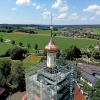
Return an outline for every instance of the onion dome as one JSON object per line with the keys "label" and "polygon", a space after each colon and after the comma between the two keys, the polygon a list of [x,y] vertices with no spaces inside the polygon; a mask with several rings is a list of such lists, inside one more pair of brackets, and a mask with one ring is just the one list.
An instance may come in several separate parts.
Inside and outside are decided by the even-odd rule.
{"label": "onion dome", "polygon": [[53,42],[51,38],[50,41],[48,44],[48,45],[45,46],[45,51],[51,53],[56,53],[58,50],[58,48]]}

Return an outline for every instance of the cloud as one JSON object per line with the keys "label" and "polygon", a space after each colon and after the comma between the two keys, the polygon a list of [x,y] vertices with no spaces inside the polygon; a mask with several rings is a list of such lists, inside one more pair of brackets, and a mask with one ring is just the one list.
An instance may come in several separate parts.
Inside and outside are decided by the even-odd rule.
{"label": "cloud", "polygon": [[92,16],[91,18],[90,16],[90,20],[95,20],[96,18],[96,16]]}
{"label": "cloud", "polygon": [[32,6],[35,7],[38,5],[35,3],[33,3]]}
{"label": "cloud", "polygon": [[26,5],[30,4],[31,0],[16,0],[16,4],[19,5]]}
{"label": "cloud", "polygon": [[80,20],[83,21],[87,21],[89,19],[86,17],[81,17]]}
{"label": "cloud", "polygon": [[71,20],[75,20],[79,19],[79,15],[76,13],[71,13],[73,14],[69,15],[68,19]]}
{"label": "cloud", "polygon": [[11,8],[12,11],[16,11],[18,9],[15,8]]}
{"label": "cloud", "polygon": [[61,12],[67,12],[68,11],[68,7],[66,2],[63,0],[55,0],[55,1],[52,5],[53,10],[54,9],[57,9]]}
{"label": "cloud", "polygon": [[51,14],[51,12],[49,11],[44,11],[42,14],[43,18],[46,18],[50,16]]}
{"label": "cloud", "polygon": [[41,7],[41,6],[35,3],[33,3],[32,6],[36,9],[40,9]]}
{"label": "cloud", "polygon": [[68,16],[68,20],[79,21],[87,21],[89,19],[85,16],[81,16],[77,13],[73,13]]}
{"label": "cloud", "polygon": [[39,5],[37,5],[36,9],[40,9],[42,7]]}
{"label": "cloud", "polygon": [[60,0],[55,0],[54,5],[53,3],[52,8],[57,8],[61,7],[62,3],[62,1]]}
{"label": "cloud", "polygon": [[56,19],[62,19],[66,18],[67,14],[66,13],[62,13],[56,17],[58,18]]}
{"label": "cloud", "polygon": [[68,6],[64,6],[58,10],[61,12],[67,12],[68,10]]}
{"label": "cloud", "polygon": [[98,15],[100,15],[100,6],[98,5],[92,5],[88,6],[85,10],[84,8],[83,11],[88,12],[94,13]]}

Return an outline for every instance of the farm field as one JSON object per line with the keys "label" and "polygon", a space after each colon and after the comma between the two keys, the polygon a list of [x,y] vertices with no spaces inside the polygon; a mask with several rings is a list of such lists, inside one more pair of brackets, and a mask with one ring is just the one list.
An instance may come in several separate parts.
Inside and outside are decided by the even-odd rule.
{"label": "farm field", "polygon": [[[1,35],[5,41],[7,39],[11,40],[15,40],[16,44],[19,44],[17,43],[22,42],[24,46],[27,46],[28,43],[30,43],[32,48],[34,48],[34,47],[37,42],[39,49],[44,49],[44,47],[48,42],[50,37],[48,36],[42,36],[34,35],[26,34],[22,33],[24,34],[10,33],[0,33],[0,37]],[[58,48],[63,49],[68,47],[72,45],[75,45],[80,48],[86,48],[91,45],[95,44],[99,41],[90,39],[75,38],[69,38],[61,37],[57,37],[55,39],[55,43],[60,47]],[[10,43],[0,43],[0,54],[4,52],[8,49],[12,47],[12,44]]]}
{"label": "farm field", "polygon": [[50,34],[50,30],[44,30],[46,31],[42,30],[38,29],[40,30],[37,30],[38,34]]}
{"label": "farm field", "polygon": [[[38,29],[37,32],[39,34],[46,34],[50,35],[50,30],[46,30]],[[53,30],[53,33],[57,33],[58,31]]]}
{"label": "farm field", "polygon": [[96,28],[98,29],[93,29],[95,30],[91,33],[94,34],[100,35],[100,28]]}

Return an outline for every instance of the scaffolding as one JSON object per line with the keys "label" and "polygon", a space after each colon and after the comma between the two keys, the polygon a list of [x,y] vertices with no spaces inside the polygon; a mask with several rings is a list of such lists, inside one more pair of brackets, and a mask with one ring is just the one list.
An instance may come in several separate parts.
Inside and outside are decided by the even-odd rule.
{"label": "scaffolding", "polygon": [[52,68],[48,68],[46,65],[46,63],[40,63],[36,65],[34,65],[38,68],[40,68],[40,67],[42,68],[36,71],[32,70],[26,74],[26,86],[27,96],[27,100],[73,100],[73,91],[75,82],[74,75],[75,77],[74,72],[74,68],[73,66],[75,65],[70,64],[66,64],[62,66],[63,65],[57,65],[56,67]]}

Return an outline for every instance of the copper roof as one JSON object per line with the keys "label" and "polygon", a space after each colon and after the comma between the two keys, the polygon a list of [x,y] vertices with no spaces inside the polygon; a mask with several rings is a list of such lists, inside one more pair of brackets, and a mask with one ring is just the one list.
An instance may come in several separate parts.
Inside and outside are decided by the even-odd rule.
{"label": "copper roof", "polygon": [[52,39],[50,39],[50,43],[49,41],[48,45],[45,46],[45,51],[47,52],[54,53],[52,52],[57,52],[58,51],[58,47],[53,43]]}

